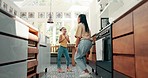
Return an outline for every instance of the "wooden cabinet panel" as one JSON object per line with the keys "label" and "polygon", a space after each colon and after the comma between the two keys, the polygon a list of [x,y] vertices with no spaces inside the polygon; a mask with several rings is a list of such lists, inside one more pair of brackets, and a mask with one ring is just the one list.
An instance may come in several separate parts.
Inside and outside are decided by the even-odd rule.
{"label": "wooden cabinet panel", "polygon": [[115,55],[113,56],[114,62],[113,60],[114,70],[115,70],[119,72],[124,73],[124,74],[133,78],[135,78],[135,66],[134,57],[132,57],[121,55]]}
{"label": "wooden cabinet panel", "polygon": [[113,34],[113,38],[119,36],[132,32],[133,32],[133,26],[132,13],[129,14],[115,23],[113,25],[113,31],[112,29]]}
{"label": "wooden cabinet panel", "polygon": [[113,41],[113,53],[126,54],[134,54],[134,45],[133,34],[132,34],[130,35],[129,35],[115,39]]}
{"label": "wooden cabinet panel", "polygon": [[137,78],[147,78],[148,74],[148,35],[147,37],[148,29],[148,2],[144,4],[134,11],[134,30],[135,36],[134,34],[135,40],[135,47],[136,63],[136,74]]}

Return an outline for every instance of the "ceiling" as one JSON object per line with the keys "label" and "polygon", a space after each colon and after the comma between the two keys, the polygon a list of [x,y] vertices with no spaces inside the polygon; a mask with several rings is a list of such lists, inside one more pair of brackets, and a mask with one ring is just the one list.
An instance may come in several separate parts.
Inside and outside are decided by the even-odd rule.
{"label": "ceiling", "polygon": [[77,10],[75,11],[80,10],[80,11],[83,10],[87,10],[89,6],[92,1],[92,0],[12,0],[15,4],[21,8],[37,7],[50,7],[50,1],[52,2],[52,9],[57,9],[58,10],[63,9],[72,11],[73,10]]}

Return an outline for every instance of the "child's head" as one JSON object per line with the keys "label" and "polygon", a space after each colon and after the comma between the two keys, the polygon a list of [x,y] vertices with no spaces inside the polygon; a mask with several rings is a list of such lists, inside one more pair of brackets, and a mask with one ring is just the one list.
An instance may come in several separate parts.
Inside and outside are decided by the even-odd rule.
{"label": "child's head", "polygon": [[65,27],[63,27],[59,30],[64,34],[66,34],[67,31]]}

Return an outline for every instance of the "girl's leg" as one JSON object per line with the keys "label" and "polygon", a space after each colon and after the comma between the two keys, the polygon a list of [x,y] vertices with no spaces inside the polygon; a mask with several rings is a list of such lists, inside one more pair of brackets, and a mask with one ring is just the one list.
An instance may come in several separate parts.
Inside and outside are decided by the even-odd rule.
{"label": "girl's leg", "polygon": [[57,64],[57,68],[60,69],[61,69],[61,57],[63,53],[63,49],[60,45],[58,52]]}
{"label": "girl's leg", "polygon": [[68,50],[66,47],[64,50],[64,55],[66,59],[67,68],[68,66],[69,68],[70,63],[70,59],[69,55]]}

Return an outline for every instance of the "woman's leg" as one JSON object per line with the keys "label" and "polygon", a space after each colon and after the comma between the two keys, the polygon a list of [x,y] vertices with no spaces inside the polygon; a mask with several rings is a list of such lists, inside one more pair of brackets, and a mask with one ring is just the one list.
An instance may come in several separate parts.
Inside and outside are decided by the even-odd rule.
{"label": "woman's leg", "polygon": [[75,55],[75,60],[77,64],[83,71],[88,72],[87,68],[86,67],[86,58],[84,57],[86,54],[90,49],[92,45],[90,41],[88,40],[84,40],[80,41],[80,42],[78,46],[78,51]]}
{"label": "woman's leg", "polygon": [[60,70],[61,66],[61,57],[63,53],[63,48],[60,46],[58,50],[58,54],[57,63],[57,68],[59,68]]}
{"label": "woman's leg", "polygon": [[83,48],[80,44],[78,47],[78,51],[75,55],[75,61],[80,68],[84,71],[86,69],[86,65],[84,61],[86,60],[83,59],[85,55],[84,54],[83,52],[82,54],[83,49],[82,51]]}

